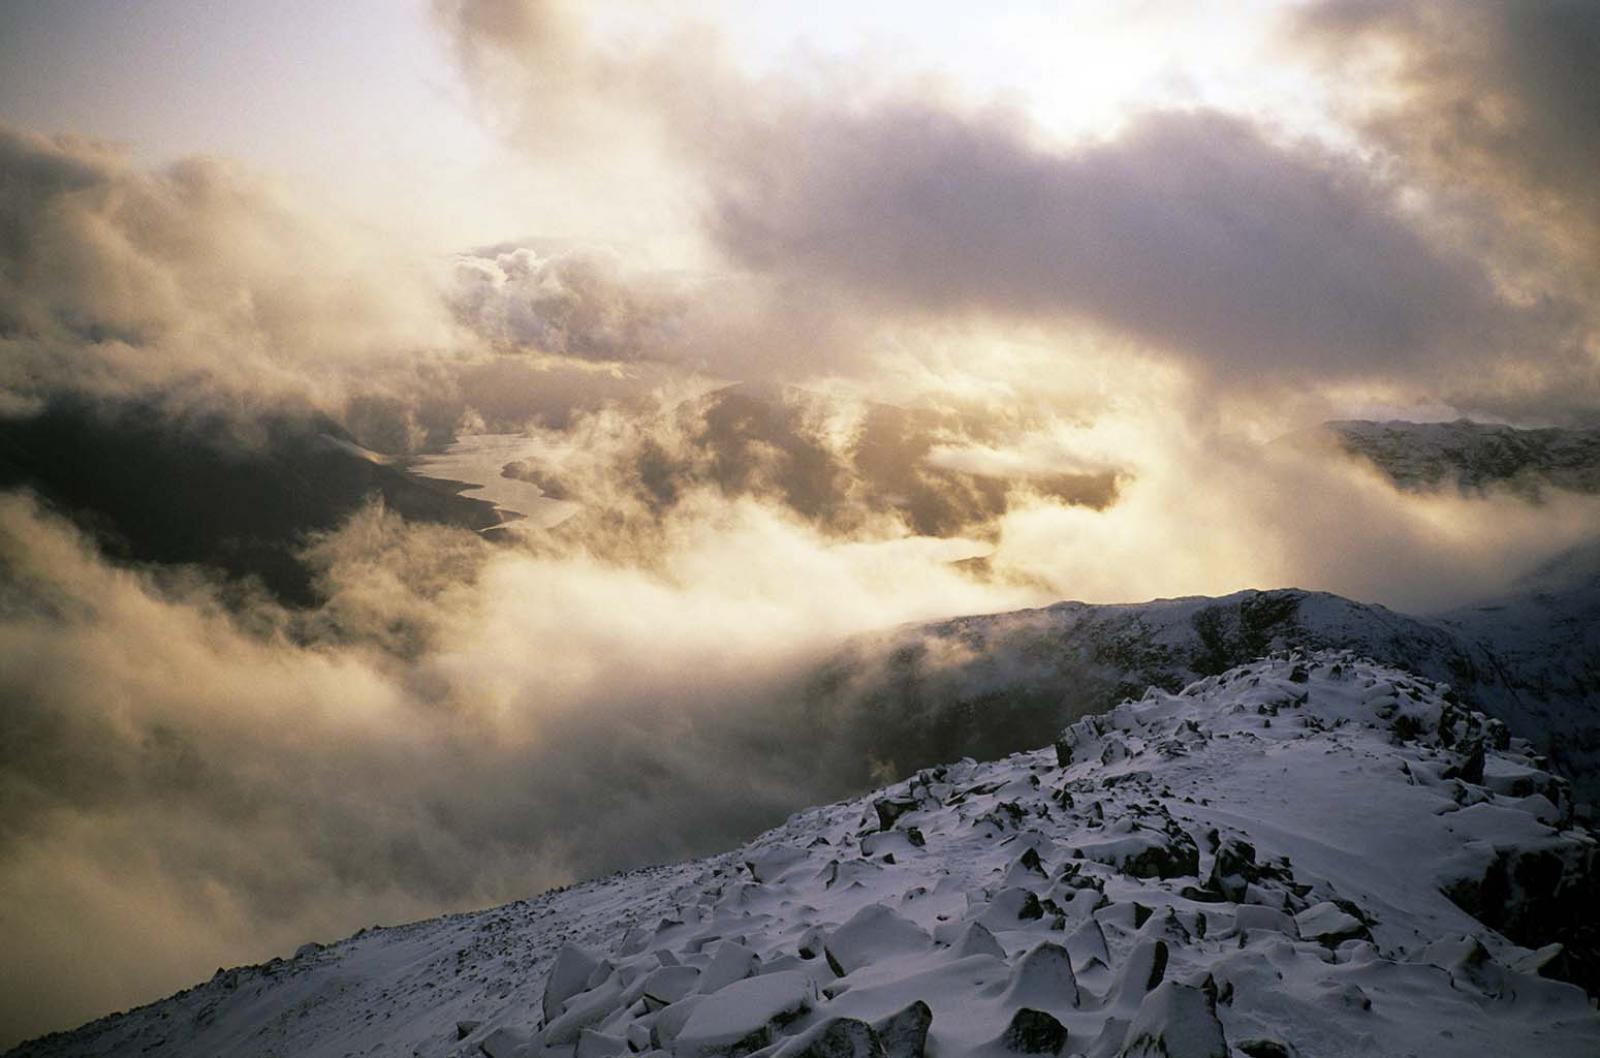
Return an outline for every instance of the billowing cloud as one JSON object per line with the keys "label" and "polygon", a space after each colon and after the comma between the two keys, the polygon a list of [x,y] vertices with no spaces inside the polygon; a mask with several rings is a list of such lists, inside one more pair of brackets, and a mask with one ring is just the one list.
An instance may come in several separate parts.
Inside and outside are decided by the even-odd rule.
{"label": "billowing cloud", "polygon": [[0,1030],[8,1036],[45,1029],[182,986],[213,968],[378,922],[507,899],[599,872],[710,851],[815,800],[835,797],[868,781],[870,761],[817,756],[793,686],[821,653],[852,632],[935,615],[1037,601],[1036,594],[979,585],[942,561],[962,549],[932,541],[831,544],[786,512],[706,494],[686,501],[661,524],[651,569],[592,556],[582,540],[496,548],[466,530],[413,525],[373,508],[311,548],[329,602],[296,615],[262,602],[228,608],[201,579],[150,576],[108,566],[77,532],[15,495],[0,501],[0,696],[0,894],[11,909]]}
{"label": "billowing cloud", "polygon": [[[560,5],[467,2],[441,7],[472,83],[498,108],[541,117],[563,97],[536,91],[539,79],[562,71],[562,86],[590,107],[648,122],[630,141],[649,159],[632,171],[691,179],[683,194],[703,238],[732,265],[823,303],[828,312],[881,321],[973,316],[1112,330],[1236,387],[1384,382],[1460,399],[1546,400],[1592,386],[1594,369],[1578,292],[1556,287],[1532,297],[1505,288],[1506,272],[1451,232],[1443,217],[1361,150],[1334,150],[1242,117],[1201,109],[1134,116],[1111,140],[1051,144],[1020,109],[966,105],[926,82],[874,83],[839,65],[756,80],[743,75],[710,33],[691,60],[671,33],[630,37],[628,48],[613,46]],[[1471,361],[1473,382],[1441,387],[1439,370]],[[546,149],[542,137],[520,125],[511,133],[536,159]],[[506,20],[562,26],[559,33],[509,32]],[[1542,125],[1561,123],[1559,106],[1540,115]]]}
{"label": "billowing cloud", "polygon": [[136,165],[120,150],[66,136],[48,137],[0,126],[0,381],[12,410],[24,409],[55,393],[159,397],[170,402],[257,408],[263,401],[339,406],[346,399],[391,388],[426,392],[430,361],[459,349],[452,319],[437,294],[437,280],[387,238],[346,225],[254,174],[224,161],[193,157],[156,171]]}
{"label": "billowing cloud", "polygon": [[576,250],[544,256],[529,248],[515,248],[489,256],[464,257],[458,265],[452,304],[459,318],[495,343],[584,359],[622,361],[668,356],[682,347],[685,318],[695,311],[697,291],[688,283],[673,284],[666,276],[629,274],[619,254],[599,248]]}
{"label": "billowing cloud", "polygon": [[1365,133],[1394,152],[1399,161],[1447,200],[1471,191],[1480,196],[1457,204],[1500,212],[1500,239],[1539,236],[1540,250],[1562,252],[1582,273],[1572,277],[1592,296],[1600,253],[1600,190],[1592,176],[1600,164],[1600,128],[1593,117],[1600,108],[1600,9],[1582,0],[1529,3],[1438,0],[1396,6],[1364,0],[1331,0],[1307,6],[1296,18],[1297,37],[1346,79],[1364,82],[1348,94],[1347,103]]}
{"label": "billowing cloud", "polygon": [[1593,118],[1600,102],[1600,10],[1579,0],[1527,4],[1446,0],[1395,6],[1359,0],[1334,0],[1305,6],[1291,21],[1289,44],[1304,51],[1337,89],[1338,109],[1386,166],[1424,202],[1439,236],[1482,262],[1517,303],[1557,313],[1568,320],[1568,341],[1541,341],[1532,333],[1484,378],[1454,379],[1437,386],[1438,395],[1466,410],[1535,421],[1593,421],[1600,394],[1600,198],[1593,175],[1600,162],[1600,129]]}
{"label": "billowing cloud", "polygon": [[981,447],[985,442],[1014,443],[1020,434],[1047,432],[1053,424],[1048,414],[1006,422],[973,412],[864,402],[854,396],[739,384],[648,411],[608,409],[578,417],[562,431],[541,431],[534,446],[538,452],[506,469],[508,474],[535,483],[553,497],[578,503],[581,512],[558,531],[587,536],[591,546],[622,528],[629,547],[638,547],[632,537],[707,488],[726,498],[752,498],[786,509],[831,537],[916,535],[942,538],[991,535],[997,518],[1030,495],[1103,509],[1116,501],[1118,482],[1117,466],[1057,451],[1030,464]]}
{"label": "billowing cloud", "polygon": [[1560,342],[1555,320],[1503,303],[1480,268],[1441,252],[1406,223],[1390,189],[1348,162],[1306,146],[1277,144],[1245,121],[1213,113],[1170,113],[1144,117],[1113,141],[1066,150],[1041,148],[1018,122],[1001,115],[959,114],[911,99],[859,113],[812,105],[789,113],[772,134],[757,133],[715,173],[712,231],[735,258],[753,267],[805,276],[921,312],[976,312],[1051,318],[1082,318],[1139,336],[1153,346],[1229,377],[1337,380],[1357,376],[1412,376],[1449,358],[1486,357],[1526,342]]}
{"label": "billowing cloud", "polygon": [[446,298],[459,325],[497,352],[540,356],[552,360],[636,374],[643,368],[667,366],[677,375],[696,374],[720,381],[804,382],[835,373],[869,374],[876,350],[883,345],[883,322],[844,303],[838,293],[744,270],[666,269],[649,265],[642,254],[596,243],[548,248],[512,246],[459,255]]}

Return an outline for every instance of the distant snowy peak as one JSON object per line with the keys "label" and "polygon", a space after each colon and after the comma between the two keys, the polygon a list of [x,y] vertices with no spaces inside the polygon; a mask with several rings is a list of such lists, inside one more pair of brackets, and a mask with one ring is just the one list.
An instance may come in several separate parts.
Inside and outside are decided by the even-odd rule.
{"label": "distant snowy peak", "polygon": [[1600,429],[1563,428],[1523,429],[1462,419],[1451,422],[1419,423],[1400,421],[1378,422],[1358,420],[1328,422],[1324,427],[1346,451],[1371,461],[1400,488],[1409,491],[1429,491],[1453,487],[1467,493],[1501,487],[1534,497],[1549,487],[1587,493],[1600,492]]}
{"label": "distant snowy peak", "polygon": [[1573,821],[1567,787],[1497,721],[1463,708],[1445,688],[1342,652],[1279,655],[1204,679],[1175,694],[1156,691],[1068,727],[1053,747],[996,761],[935,766],[870,796],[805,811],[739,850],[695,863],[631,872],[486,912],[364,934],[269,966],[230,972],[175,998],[23,1047],[19,1055],[214,1054],[539,1056],[549,1058],[949,1058],[1021,1054],[1229,1058],[1283,1055],[1594,1055],[1600,1016],[1577,981],[1598,988],[1593,907],[1600,898],[1596,837]]}

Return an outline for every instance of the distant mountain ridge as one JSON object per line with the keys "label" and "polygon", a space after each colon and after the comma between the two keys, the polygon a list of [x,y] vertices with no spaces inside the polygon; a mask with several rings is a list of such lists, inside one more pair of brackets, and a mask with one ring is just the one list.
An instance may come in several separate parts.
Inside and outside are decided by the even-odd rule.
{"label": "distant mountain ridge", "polygon": [[283,602],[309,606],[317,601],[312,574],[299,555],[309,533],[332,530],[374,496],[407,518],[477,529],[491,528],[501,520],[492,504],[456,494],[461,485],[426,479],[360,446],[346,430],[323,415],[287,411],[236,418],[218,411],[177,414],[136,400],[95,402],[60,398],[27,418],[0,418],[0,489],[27,488],[90,531],[109,556],[126,561],[202,564],[233,578],[254,577]]}
{"label": "distant mountain ridge", "polygon": [[1324,428],[1345,451],[1370,461],[1404,491],[1429,491],[1454,487],[1463,492],[1478,492],[1501,486],[1532,497],[1551,487],[1585,493],[1600,493],[1600,428],[1550,428],[1528,429],[1461,419],[1450,422],[1428,422],[1345,420],[1326,423]]}
{"label": "distant mountain ridge", "polygon": [[1567,574],[1562,586],[1541,585],[1492,603],[1429,616],[1415,616],[1321,592],[1287,589],[1109,605],[1062,602],[1049,607],[910,626],[851,642],[814,676],[805,694],[811,722],[835,733],[825,752],[889,762],[901,770],[963,755],[996,756],[1047,738],[1062,725],[1152,685],[1169,691],[1278,649],[1346,649],[1451,685],[1465,702],[1503,720],[1574,780],[1580,799],[1600,800],[1600,574]]}

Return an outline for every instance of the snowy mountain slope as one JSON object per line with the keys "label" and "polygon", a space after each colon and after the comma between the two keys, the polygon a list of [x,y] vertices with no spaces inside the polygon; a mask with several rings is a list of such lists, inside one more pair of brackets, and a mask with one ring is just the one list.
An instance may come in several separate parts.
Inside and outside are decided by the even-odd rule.
{"label": "snowy mountain slope", "polygon": [[741,849],[703,861],[631,872],[492,910],[363,934],[263,966],[229,971],[169,1000],[22,1046],[14,1055],[541,1055],[586,1058],[653,1052],[678,1057],[914,1058],[1017,1053],[1111,1055],[1593,1055],[1600,1046],[1600,1015],[1581,989],[1550,974],[1599,985],[1594,904],[1600,897],[1600,844],[1571,818],[1568,792],[1500,723],[1461,708],[1446,689],[1344,653],[1270,658],[1076,722],[1047,750],[929,769],[874,795],[805,811]]}
{"label": "snowy mountain slope", "polygon": [[1361,420],[1333,421],[1323,427],[1341,448],[1376,465],[1401,490],[1426,491],[1454,487],[1465,493],[1501,486],[1534,498],[1550,487],[1589,493],[1600,492],[1600,429],[1564,428],[1527,429],[1460,419],[1450,422],[1421,423],[1401,421],[1376,422]]}
{"label": "snowy mountain slope", "polygon": [[1153,685],[1170,691],[1278,649],[1346,649],[1454,686],[1465,702],[1504,720],[1515,734],[1529,739],[1576,782],[1580,800],[1600,801],[1600,578],[1591,574],[1480,606],[1422,618],[1320,592],[1284,589],[1111,606],[1066,602],[1043,608],[907,627],[850,644],[813,681],[806,694],[815,723],[837,733],[829,752],[890,762],[906,770],[962,755],[997,756],[1047,739],[1061,725]]}
{"label": "snowy mountain slope", "polygon": [[[1473,669],[1451,679],[1482,708],[1504,718],[1513,731],[1535,740],[1561,770],[1573,777],[1581,796],[1600,804],[1600,574],[1595,572],[1557,589],[1538,585],[1494,602],[1439,614],[1432,622],[1456,635],[1473,659]],[[1586,558],[1592,565],[1595,557],[1592,550]]]}

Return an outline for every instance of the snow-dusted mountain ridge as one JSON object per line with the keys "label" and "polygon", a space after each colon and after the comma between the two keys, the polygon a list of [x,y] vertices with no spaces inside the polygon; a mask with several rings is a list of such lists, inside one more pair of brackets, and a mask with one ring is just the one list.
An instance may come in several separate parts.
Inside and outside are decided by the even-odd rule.
{"label": "snow-dusted mountain ridge", "polygon": [[1277,655],[1200,680],[1177,694],[1156,691],[1070,725],[1051,747],[991,762],[938,765],[868,796],[804,811],[740,849],[700,861],[628,872],[495,909],[363,934],[262,966],[232,970],[168,1000],[20,1047],[15,1055],[539,1055],[548,1058],[947,1058],[1007,1054],[1225,1056],[1596,1054],[1600,1015],[1576,980],[1596,989],[1597,839],[1573,818],[1568,787],[1498,721],[1464,708],[1449,689],[1340,651]]}
{"label": "snow-dusted mountain ridge", "polygon": [[812,725],[833,733],[818,753],[845,766],[868,757],[908,770],[965,755],[988,758],[1047,741],[1062,725],[1153,686],[1171,691],[1279,649],[1345,649],[1452,686],[1465,704],[1497,716],[1574,780],[1579,801],[1600,801],[1600,582],[1592,555],[1581,555],[1578,569],[1562,569],[1553,584],[1534,580],[1522,591],[1482,605],[1419,617],[1325,593],[1289,588],[1108,606],[1066,601],[1041,609],[968,617],[905,628],[855,641],[814,678],[807,692]]}
{"label": "snow-dusted mountain ridge", "polygon": [[1549,487],[1587,493],[1600,492],[1600,429],[1575,427],[1530,429],[1460,419],[1449,422],[1427,422],[1347,420],[1325,423],[1324,428],[1345,451],[1370,461],[1403,491],[1426,491],[1453,487],[1466,494],[1502,487],[1535,499]]}

